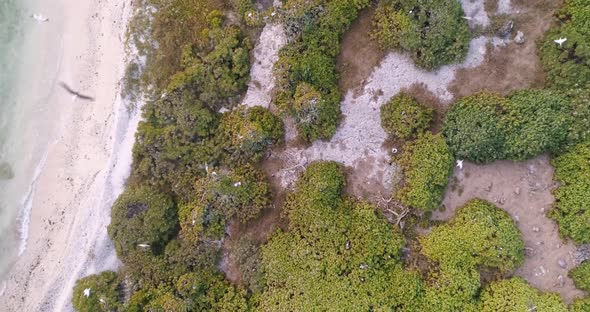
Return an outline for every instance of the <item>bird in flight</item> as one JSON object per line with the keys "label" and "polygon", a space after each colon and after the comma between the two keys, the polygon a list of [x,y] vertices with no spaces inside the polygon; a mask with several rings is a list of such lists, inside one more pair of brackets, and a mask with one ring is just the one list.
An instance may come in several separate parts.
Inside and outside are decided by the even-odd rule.
{"label": "bird in flight", "polygon": [[60,82],[60,86],[66,90],[69,93],[73,95],[78,98],[85,100],[92,101],[94,101],[94,98],[90,96],[84,95],[76,91],[71,88],[66,84],[64,82]]}
{"label": "bird in flight", "polygon": [[561,38],[554,40],[555,43],[559,44],[560,47],[562,47],[562,44],[567,41],[567,38],[563,38],[559,37]]}
{"label": "bird in flight", "polygon": [[459,169],[463,169],[463,160],[456,160],[456,167],[461,168]]}
{"label": "bird in flight", "polygon": [[88,298],[90,295],[90,290],[91,292],[90,288],[87,288],[83,290],[83,295]]}
{"label": "bird in flight", "polygon": [[49,20],[50,19],[46,17],[41,14],[34,13],[36,14],[32,14],[30,17],[37,21],[39,23],[48,22]]}

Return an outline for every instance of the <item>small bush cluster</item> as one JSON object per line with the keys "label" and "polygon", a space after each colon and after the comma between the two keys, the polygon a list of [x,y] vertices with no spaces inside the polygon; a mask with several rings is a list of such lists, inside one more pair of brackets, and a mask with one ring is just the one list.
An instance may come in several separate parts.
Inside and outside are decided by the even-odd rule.
{"label": "small bush cluster", "polygon": [[553,208],[548,215],[555,220],[559,225],[560,232],[563,236],[571,238],[578,244],[583,244],[590,243],[590,140],[586,139],[585,141],[579,144],[566,153],[554,159],[552,162],[555,168],[555,179],[559,183],[559,187],[554,191],[555,201]]}
{"label": "small bush cluster", "polygon": [[373,25],[372,38],[378,42],[383,49],[396,49],[408,52],[417,65],[430,70],[438,68],[443,65],[462,61],[467,54],[470,40],[470,34],[467,23],[463,18],[464,14],[460,2],[453,0],[429,0],[425,1],[413,0],[408,1],[386,0],[380,4],[375,14]]}
{"label": "small bush cluster", "polygon": [[537,311],[567,311],[566,305],[557,293],[542,293],[528,284],[526,281],[518,277],[514,277],[509,279],[501,280],[493,282],[484,288],[481,298],[481,307],[479,311],[484,312],[499,312],[528,311],[533,307]]}
{"label": "small bush cluster", "polygon": [[392,98],[385,104],[381,108],[380,114],[382,127],[388,134],[396,138],[404,141],[410,139],[426,130],[429,126],[433,116],[433,110],[420,105],[415,99],[408,95],[401,93]]}
{"label": "small bush cluster", "polygon": [[500,275],[513,270],[524,262],[524,243],[514,222],[507,213],[491,204],[482,200],[472,200],[457,211],[456,215],[450,222],[437,227],[427,235],[420,239],[423,254],[431,261],[438,265],[438,270],[431,272],[429,286],[426,290],[426,311],[477,311],[478,301],[478,296],[480,289],[480,274],[477,269],[484,268],[494,270]]}
{"label": "small bush cluster", "polygon": [[575,268],[569,272],[569,275],[573,280],[577,288],[589,292],[590,290],[590,261],[585,261]]}
{"label": "small bush cluster", "polygon": [[437,208],[442,200],[450,176],[452,172],[454,160],[444,139],[441,135],[434,135],[429,132],[426,132],[413,141],[406,144],[398,163],[403,170],[405,178],[405,185],[395,194],[404,205],[425,211],[431,211]]}
{"label": "small bush cluster", "polygon": [[356,18],[360,10],[370,4],[367,0],[313,1],[290,0],[285,2],[283,16],[287,33],[291,39],[291,43],[280,51],[279,58],[274,67],[275,76],[277,81],[277,93],[274,99],[275,105],[285,114],[291,115],[295,118],[299,135],[304,141],[311,142],[318,139],[328,140],[334,133],[340,120],[340,102],[341,96],[338,86],[339,76],[336,69],[336,59],[340,50],[340,41],[344,32]]}
{"label": "small bush cluster", "polygon": [[505,98],[490,93],[482,93],[467,97],[462,99],[453,106],[447,115],[444,124],[443,133],[453,154],[458,158],[471,160],[478,163],[485,163],[500,159],[524,160],[547,152],[555,154],[561,152],[585,134],[580,131],[572,135],[571,129],[578,129],[588,123],[585,114],[577,115],[578,107],[573,99],[557,91],[545,90],[522,90],[513,93]]}
{"label": "small bush cluster", "polygon": [[76,311],[83,312],[105,312],[116,311],[121,308],[121,301],[123,294],[120,280],[116,273],[111,271],[106,271],[96,275],[90,275],[78,280],[74,287],[72,299],[73,306]]}

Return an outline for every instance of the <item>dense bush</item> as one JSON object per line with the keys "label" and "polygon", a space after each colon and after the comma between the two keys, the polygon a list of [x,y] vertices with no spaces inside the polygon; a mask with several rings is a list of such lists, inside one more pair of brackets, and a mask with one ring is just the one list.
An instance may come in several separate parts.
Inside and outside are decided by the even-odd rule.
{"label": "dense bush", "polygon": [[[74,286],[72,301],[73,306],[76,311],[83,312],[108,312],[117,311],[121,308],[122,304],[123,295],[121,287],[121,283],[116,273],[111,271],[106,271],[96,275],[92,275],[79,279]],[[89,291],[88,297],[84,294],[85,290]]]}
{"label": "dense bush", "polygon": [[506,212],[483,200],[472,200],[457,211],[456,216],[448,223],[437,227],[429,234],[421,240],[422,251],[430,260],[435,261],[445,267],[449,266],[466,268],[483,267],[497,269],[501,274],[513,270],[524,262],[524,244],[515,223]]}
{"label": "dense bush", "polygon": [[454,160],[443,138],[439,135],[434,135],[428,132],[418,136],[417,140],[410,142],[405,145],[403,153],[398,162],[403,170],[405,179],[403,187],[396,193],[396,197],[399,198],[404,205],[425,211],[431,211],[437,208],[442,200],[447,184],[453,168]]}
{"label": "dense bush", "polygon": [[574,119],[572,115],[573,107],[570,99],[558,93],[547,90],[524,90],[512,93],[508,98],[510,104],[508,113],[504,115],[507,135],[506,154],[510,159],[523,160],[539,155],[546,152],[557,154],[567,143],[568,133],[573,125]]}
{"label": "dense bush", "polygon": [[[108,233],[114,243],[118,256],[123,258],[131,252],[135,250],[142,250],[145,248],[156,253],[161,252],[166,243],[172,238],[177,226],[177,214],[175,205],[171,198],[149,187],[141,187],[137,188],[128,188],[121,194],[114,204],[111,211],[111,222],[108,228]],[[139,247],[138,244],[146,244],[148,247]]]}
{"label": "dense bush", "polygon": [[483,200],[472,200],[458,210],[455,217],[449,222],[435,228],[428,234],[420,238],[423,254],[432,262],[437,265],[438,270],[431,272],[426,290],[424,311],[479,311],[477,307],[480,288],[480,276],[479,269],[484,268],[503,274],[518,267],[524,260],[524,244],[515,223],[506,212]]}
{"label": "dense bush", "polygon": [[199,100],[206,104],[208,108],[216,111],[225,105],[234,103],[238,94],[246,89],[249,78],[249,51],[251,47],[248,40],[237,26],[229,26],[225,27],[215,27],[208,31],[207,45],[198,47],[188,46],[183,48],[181,63],[181,70],[172,77],[167,89],[173,91],[180,87],[188,87],[196,96]]}
{"label": "dense bush", "polygon": [[265,151],[271,146],[279,144],[283,140],[284,130],[282,121],[271,113],[266,109],[258,106],[251,108],[246,108],[242,106],[234,110],[223,115],[220,122],[217,144],[223,148],[225,161],[228,165],[260,161]]}
{"label": "dense bush", "polygon": [[[581,88],[585,89],[590,88],[590,42],[588,39],[590,36],[590,26],[587,21],[590,20],[590,7],[587,0],[567,0],[561,10],[556,13],[557,20],[555,27],[548,31],[544,39],[540,45],[540,51],[541,61],[548,72],[548,81],[550,86],[560,89],[574,89]],[[559,38],[567,38],[567,40],[561,47],[553,41]]]}
{"label": "dense bush", "polygon": [[453,154],[460,159],[467,159],[479,163],[484,163],[505,157],[506,131],[503,122],[503,116],[510,103],[505,99],[499,96],[488,93],[480,93],[475,95],[463,98],[453,105],[447,114],[444,122],[443,133]]}
{"label": "dense bush", "polygon": [[578,244],[590,243],[590,138],[574,147],[571,151],[556,158],[552,162],[555,168],[555,178],[560,184],[558,188],[554,191],[555,201],[554,206],[549,215],[556,220],[559,225],[560,233],[564,236],[571,238]]}
{"label": "dense bush", "polygon": [[575,268],[569,272],[569,275],[573,280],[577,288],[589,292],[590,290],[590,261],[585,261]]}
{"label": "dense bush", "polygon": [[573,304],[570,305],[569,310],[571,312],[585,312],[590,311],[590,297],[586,297],[581,299],[576,299]]}
{"label": "dense bush", "polygon": [[545,90],[523,90],[514,92],[505,99],[492,94],[482,93],[462,99],[451,108],[445,119],[443,132],[451,150],[457,158],[468,159],[478,163],[485,163],[500,159],[524,160],[547,152],[557,154],[586,135],[582,129],[588,124],[586,109],[576,103],[582,99],[574,100],[570,97],[555,91]]}
{"label": "dense bush", "polygon": [[464,14],[460,2],[455,0],[411,0],[407,1],[387,0],[381,3],[375,14],[371,36],[385,49],[400,49],[408,52],[418,66],[428,69],[436,69],[443,65],[462,61],[468,53],[470,34],[467,23],[463,18]]}
{"label": "dense bush", "polygon": [[409,139],[416,135],[420,134],[428,128],[433,116],[433,110],[420,105],[414,98],[404,93],[400,93],[392,98],[385,104],[381,108],[380,114],[382,127],[388,134],[393,136],[398,139],[405,140]]}
{"label": "dense bush", "polygon": [[178,193],[187,193],[186,185],[180,183],[188,176],[192,177],[199,174],[206,163],[214,162],[217,152],[210,139],[216,132],[219,121],[217,115],[209,110],[197,101],[187,89],[178,89],[157,100],[148,103],[144,106],[143,119],[139,124],[136,136],[136,142],[133,148],[133,173],[136,178],[159,188],[171,189]]}
{"label": "dense bush", "polygon": [[557,293],[541,293],[536,289],[532,287],[524,280],[518,277],[514,277],[509,279],[496,281],[488,285],[484,290],[481,296],[481,312],[501,312],[524,311],[530,311],[533,307],[535,311],[556,311],[554,312],[566,311],[566,306]]}
{"label": "dense bush", "polygon": [[282,311],[296,307],[304,311],[313,310],[395,310],[416,311],[422,287],[420,280],[415,274],[403,271],[400,262],[400,249],[404,243],[401,233],[391,227],[385,219],[376,215],[373,206],[363,203],[355,203],[342,199],[340,193],[345,179],[337,164],[329,162],[318,162],[309,166],[297,184],[295,192],[288,197],[289,232],[276,232],[262,248],[262,267],[265,273],[266,288],[259,298],[261,311]]}
{"label": "dense bush", "polygon": [[356,18],[359,10],[367,6],[370,1],[362,0],[345,0],[329,1],[323,0],[311,1],[289,0],[285,2],[283,16],[286,30],[291,42],[279,52],[279,59],[274,66],[274,70],[277,83],[277,93],[274,99],[275,105],[285,114],[294,116],[296,121],[299,135],[304,141],[311,142],[317,139],[327,140],[335,133],[341,114],[339,106],[341,97],[338,87],[339,76],[336,69],[336,59],[340,50],[340,40],[344,32]]}

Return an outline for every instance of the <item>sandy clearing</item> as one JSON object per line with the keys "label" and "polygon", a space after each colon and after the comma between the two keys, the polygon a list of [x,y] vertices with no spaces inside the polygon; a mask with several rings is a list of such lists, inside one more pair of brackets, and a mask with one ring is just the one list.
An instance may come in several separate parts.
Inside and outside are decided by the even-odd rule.
{"label": "sandy clearing", "polygon": [[516,270],[515,274],[525,279],[535,287],[545,291],[554,291],[560,294],[567,302],[571,302],[574,298],[584,296],[583,292],[575,288],[572,281],[567,275],[568,271],[576,265],[575,258],[576,245],[569,241],[563,241],[559,236],[557,224],[545,215],[555,201],[550,191],[554,188],[553,177],[553,169],[546,155],[524,162],[499,161],[486,165],[475,165],[465,161],[463,171],[456,168],[443,202],[444,211],[434,211],[432,218],[436,220],[447,220],[453,217],[457,208],[462,206],[468,201],[475,198],[481,198],[493,203],[509,213],[517,223],[525,241],[526,255],[525,262],[520,268]]}

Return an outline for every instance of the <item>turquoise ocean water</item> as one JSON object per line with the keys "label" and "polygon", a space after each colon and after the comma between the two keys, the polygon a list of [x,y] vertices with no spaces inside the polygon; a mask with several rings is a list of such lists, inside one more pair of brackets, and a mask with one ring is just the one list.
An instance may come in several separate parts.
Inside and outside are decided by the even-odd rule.
{"label": "turquoise ocean water", "polygon": [[0,179],[0,294],[2,290],[2,279],[13,262],[25,249],[32,198],[35,188],[35,182],[43,166],[49,144],[59,122],[53,118],[55,109],[48,104],[50,96],[55,89],[61,54],[59,22],[38,23],[30,17],[36,10],[27,9],[35,6],[28,0],[0,0],[0,167],[8,164],[14,176],[9,179]]}

